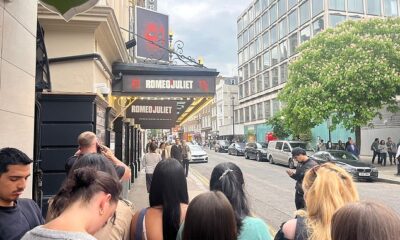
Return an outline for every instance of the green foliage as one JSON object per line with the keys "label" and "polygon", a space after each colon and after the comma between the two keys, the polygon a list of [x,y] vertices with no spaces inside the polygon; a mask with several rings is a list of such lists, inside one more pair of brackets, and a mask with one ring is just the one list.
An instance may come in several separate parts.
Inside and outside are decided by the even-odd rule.
{"label": "green foliage", "polygon": [[300,54],[289,66],[289,78],[286,85],[279,95],[279,99],[286,104],[281,113],[285,121],[285,125],[295,133],[303,132],[317,125],[330,118],[332,119],[332,129],[341,122],[348,130],[368,124],[376,115],[380,116],[379,111],[383,106],[387,106],[390,111],[397,111],[397,105],[395,96],[400,94],[400,18],[376,19],[353,21],[348,21],[336,27],[325,30],[299,47]]}
{"label": "green foliage", "polygon": [[272,129],[275,136],[280,139],[284,139],[290,136],[292,133],[284,124],[284,120],[282,116],[279,111],[279,113],[275,114],[272,118],[268,119],[266,123],[272,126]]}

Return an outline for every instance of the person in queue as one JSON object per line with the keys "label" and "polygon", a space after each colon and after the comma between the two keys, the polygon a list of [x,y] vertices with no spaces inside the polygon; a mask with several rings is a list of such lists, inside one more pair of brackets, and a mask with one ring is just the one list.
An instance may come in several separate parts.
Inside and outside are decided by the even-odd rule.
{"label": "person in queue", "polygon": [[307,170],[317,165],[317,163],[313,160],[308,157],[306,151],[299,147],[297,147],[292,149],[292,158],[298,162],[295,173],[294,171],[288,170],[286,171],[289,176],[290,177],[295,180],[296,180],[295,191],[295,202],[296,208],[297,210],[305,208],[304,196],[304,192],[302,186],[303,179],[305,174]]}
{"label": "person in queue", "polygon": [[373,202],[367,201],[363,202],[351,203],[344,206],[337,211],[332,217],[331,232],[331,240],[385,240],[400,239],[400,217],[394,210],[389,208],[384,205]]}
{"label": "person in queue", "polygon": [[162,160],[160,154],[156,152],[157,148],[157,146],[155,143],[151,143],[149,148],[149,152],[144,155],[143,158],[143,167],[145,168],[146,176],[146,185],[147,191],[149,194],[154,170],[157,164]]}
{"label": "person in queue", "polygon": [[111,150],[107,147],[98,143],[97,136],[93,132],[87,131],[82,133],[78,136],[78,140],[79,150],[72,156],[68,159],[65,165],[65,169],[68,174],[74,163],[80,158],[86,154],[93,153],[99,153],[104,155],[108,160],[112,162],[116,169],[118,175],[122,181],[130,181],[131,177],[131,169],[125,164],[117,158],[115,156]]}
{"label": "person in queue", "polygon": [[230,203],[224,194],[218,191],[210,191],[197,196],[190,202],[184,224],[183,228],[182,239],[185,240],[201,239],[214,240],[233,240],[237,238],[237,234],[236,221],[233,209]]}
{"label": "person in queue", "polygon": [[306,206],[306,210],[300,210],[296,212],[296,218],[290,220],[283,224],[275,237],[275,240],[291,239],[302,240],[331,240],[331,222],[333,214],[340,208],[346,204],[356,202],[360,199],[351,175],[342,168],[331,163],[324,164],[315,166],[306,172],[303,182],[304,195]]}
{"label": "person in queue", "polygon": [[109,221],[113,221],[114,214],[117,207],[118,199],[122,189],[120,182],[114,177],[106,172],[98,171],[90,167],[87,167],[74,170],[67,178],[60,190],[54,198],[52,203],[56,210],[60,207],[63,210],[60,215],[44,225],[38,226],[25,234],[22,240],[46,240],[50,239],[87,240],[95,240],[94,234],[98,231]]}
{"label": "person in queue", "polygon": [[175,159],[167,159],[167,160],[159,162],[154,171],[153,177],[150,189],[149,198],[150,207],[142,209],[133,216],[131,228],[132,230],[131,239],[138,240],[147,239],[147,240],[170,239],[175,239],[177,235],[180,226],[184,220],[189,200],[186,179],[183,167],[179,161]]}
{"label": "person in queue", "polygon": [[31,164],[33,161],[23,152],[15,148],[2,148],[0,151],[0,239],[15,240],[19,240],[28,231],[35,227],[44,223],[44,219],[38,206],[33,200],[27,199],[19,198],[26,188],[27,180],[31,174]]}
{"label": "person in queue", "polygon": [[235,164],[231,162],[224,162],[215,166],[212,172],[210,180],[210,191],[221,191],[227,198],[231,204],[234,211],[236,221],[238,236],[238,240],[245,240],[249,239],[256,240],[268,240],[272,239],[269,229],[269,227],[262,219],[251,216],[250,210],[244,188],[245,184],[243,174],[240,168]]}
{"label": "person in queue", "polygon": [[[106,225],[95,234],[94,237],[99,240],[129,240],[130,236],[131,223],[132,217],[134,213],[132,203],[124,199],[119,199],[116,211],[116,217],[114,222],[109,221]],[[113,177],[118,180],[119,180],[115,169],[109,160],[104,156],[100,154],[87,154],[74,164],[71,170],[72,172],[77,169],[88,167],[92,168],[96,170],[108,173]],[[65,209],[66,205],[64,204],[60,204],[55,208],[52,203],[53,200],[49,201],[49,206],[46,219],[47,222],[59,216]]]}

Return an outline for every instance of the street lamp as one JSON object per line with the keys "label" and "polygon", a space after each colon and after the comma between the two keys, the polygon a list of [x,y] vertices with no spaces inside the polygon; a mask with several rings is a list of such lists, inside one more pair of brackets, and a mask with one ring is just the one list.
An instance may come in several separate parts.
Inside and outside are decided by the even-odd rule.
{"label": "street lamp", "polygon": [[234,141],[235,137],[235,131],[234,120],[235,122],[234,115],[234,101],[235,97],[233,96],[231,97],[232,103],[231,101],[232,105],[232,129],[233,133],[232,142]]}

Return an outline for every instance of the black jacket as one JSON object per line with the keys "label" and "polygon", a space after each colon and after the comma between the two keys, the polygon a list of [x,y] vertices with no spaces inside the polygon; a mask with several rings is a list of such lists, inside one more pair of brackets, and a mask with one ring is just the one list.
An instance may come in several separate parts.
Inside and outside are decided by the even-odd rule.
{"label": "black jacket", "polygon": [[183,160],[182,151],[182,146],[180,145],[177,146],[176,144],[171,147],[171,158],[173,158],[179,161],[182,161]]}
{"label": "black jacket", "polygon": [[304,178],[306,172],[310,169],[316,165],[318,165],[315,161],[310,158],[305,162],[297,164],[296,172],[290,177],[296,180],[296,184],[295,188],[297,193],[301,194],[305,194],[302,188],[303,177]]}

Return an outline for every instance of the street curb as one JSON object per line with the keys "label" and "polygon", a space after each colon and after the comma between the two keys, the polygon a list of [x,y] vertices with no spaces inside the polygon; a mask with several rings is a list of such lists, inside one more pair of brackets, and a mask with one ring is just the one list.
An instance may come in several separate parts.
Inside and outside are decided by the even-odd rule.
{"label": "street curb", "polygon": [[382,182],[387,183],[400,185],[400,181],[393,180],[381,178],[377,178],[376,181],[378,182]]}

